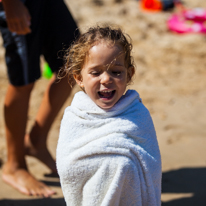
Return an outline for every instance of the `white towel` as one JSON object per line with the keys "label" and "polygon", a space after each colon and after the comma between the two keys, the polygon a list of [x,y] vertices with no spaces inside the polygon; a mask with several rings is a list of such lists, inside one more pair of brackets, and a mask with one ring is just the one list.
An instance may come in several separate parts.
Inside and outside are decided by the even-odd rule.
{"label": "white towel", "polygon": [[101,110],[84,92],[78,92],[75,96],[70,107],[66,108],[61,124],[60,133],[57,149],[57,167],[64,196],[68,206],[161,206],[161,159],[155,131],[151,117],[148,111],[142,103],[137,92],[133,90],[128,90],[120,99],[110,111]]}

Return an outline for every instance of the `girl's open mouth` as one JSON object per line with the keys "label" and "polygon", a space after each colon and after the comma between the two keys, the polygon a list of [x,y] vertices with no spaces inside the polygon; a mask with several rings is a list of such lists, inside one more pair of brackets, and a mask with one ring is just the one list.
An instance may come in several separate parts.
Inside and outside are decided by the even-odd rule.
{"label": "girl's open mouth", "polygon": [[103,91],[99,91],[98,94],[100,98],[107,99],[109,100],[110,99],[114,96],[115,92],[115,90],[107,90]]}

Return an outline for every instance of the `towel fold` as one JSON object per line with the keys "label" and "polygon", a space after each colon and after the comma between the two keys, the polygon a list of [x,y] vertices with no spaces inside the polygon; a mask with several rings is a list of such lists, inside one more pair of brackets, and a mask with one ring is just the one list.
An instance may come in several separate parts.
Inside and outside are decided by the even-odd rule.
{"label": "towel fold", "polygon": [[106,111],[100,108],[83,92],[78,92],[73,99],[71,106],[66,108],[61,124],[57,150],[57,167],[64,196],[68,206],[161,206],[161,159],[155,131],[151,117],[148,111],[142,103],[138,93],[133,90],[128,90],[115,105],[112,109]]}

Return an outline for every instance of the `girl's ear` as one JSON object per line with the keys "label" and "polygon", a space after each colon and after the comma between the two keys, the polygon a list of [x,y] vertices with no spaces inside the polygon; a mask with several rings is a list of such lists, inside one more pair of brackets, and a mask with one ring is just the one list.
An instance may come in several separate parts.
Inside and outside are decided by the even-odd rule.
{"label": "girl's ear", "polygon": [[74,74],[73,76],[77,84],[82,88],[84,88],[84,87],[81,75],[78,75]]}
{"label": "girl's ear", "polygon": [[135,68],[132,66],[128,68],[127,71],[127,82],[128,84],[131,80],[135,72]]}

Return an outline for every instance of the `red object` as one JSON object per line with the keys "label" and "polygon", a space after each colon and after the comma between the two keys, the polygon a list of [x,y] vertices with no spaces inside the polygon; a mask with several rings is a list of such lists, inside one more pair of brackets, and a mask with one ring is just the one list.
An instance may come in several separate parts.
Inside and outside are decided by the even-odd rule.
{"label": "red object", "polygon": [[157,0],[142,0],[141,2],[141,6],[143,10],[154,12],[157,11],[161,11],[162,9],[162,5],[161,1]]}

